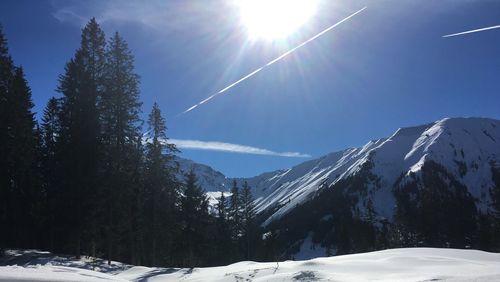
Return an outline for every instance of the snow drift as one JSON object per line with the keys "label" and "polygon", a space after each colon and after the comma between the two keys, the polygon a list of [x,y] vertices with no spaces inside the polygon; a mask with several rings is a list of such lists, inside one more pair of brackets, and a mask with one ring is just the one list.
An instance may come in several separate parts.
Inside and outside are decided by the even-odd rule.
{"label": "snow drift", "polygon": [[228,282],[239,281],[257,282],[264,281],[404,281],[500,281],[500,254],[496,254],[473,250],[440,249],[424,248],[409,248],[407,249],[396,249],[367,253],[315,259],[303,261],[293,261],[261,263],[253,262],[241,262],[226,266],[220,267],[185,269],[173,268],[152,268],[137,266],[128,266],[122,269],[117,268],[107,273],[89,270],[89,263],[82,262],[75,264],[75,260],[68,259],[67,264],[73,264],[72,267],[63,266],[60,258],[56,264],[49,259],[43,264],[34,264],[27,262],[21,266],[0,266],[0,281],[180,281],[203,281],[207,282],[214,281]]}

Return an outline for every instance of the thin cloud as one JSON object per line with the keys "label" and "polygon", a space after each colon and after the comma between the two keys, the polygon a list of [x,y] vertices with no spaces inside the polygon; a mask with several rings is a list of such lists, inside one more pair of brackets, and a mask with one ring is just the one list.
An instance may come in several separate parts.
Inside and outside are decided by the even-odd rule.
{"label": "thin cloud", "polygon": [[107,0],[69,1],[53,0],[52,5],[53,9],[52,16],[60,22],[83,26],[91,17],[95,17],[99,23],[119,24],[130,23],[137,24],[155,31],[161,32],[180,31],[198,29],[203,28],[207,22],[220,24],[221,14],[226,15],[225,11],[220,11],[227,9],[228,5],[206,5],[206,1],[165,1],[161,0],[133,1]]}
{"label": "thin cloud", "polygon": [[118,23],[132,22],[142,24],[146,26],[159,28],[172,27],[177,24],[171,20],[177,18],[172,16],[172,12],[177,7],[167,2],[151,1],[146,3],[137,1],[128,2],[122,1],[86,1],[78,3],[74,2],[65,2],[55,1],[53,4],[54,11],[52,16],[62,23],[67,23],[82,26],[93,16],[101,23],[113,22]]}
{"label": "thin cloud", "polygon": [[173,139],[169,139],[169,143],[175,144],[178,148],[183,149],[201,150],[216,151],[232,153],[247,154],[261,155],[274,156],[287,157],[310,158],[310,155],[297,152],[277,152],[265,149],[248,146],[244,145],[221,142],[207,141],[193,140]]}
{"label": "thin cloud", "polygon": [[76,13],[73,7],[64,7],[59,9],[52,13],[52,16],[58,20],[60,22],[70,22],[75,24],[79,26],[83,26],[88,20],[88,19]]}

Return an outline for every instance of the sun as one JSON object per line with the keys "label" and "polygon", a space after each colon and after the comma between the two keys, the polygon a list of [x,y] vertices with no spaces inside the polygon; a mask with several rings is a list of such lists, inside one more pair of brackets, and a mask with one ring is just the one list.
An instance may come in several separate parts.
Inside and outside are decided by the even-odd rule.
{"label": "sun", "polygon": [[250,38],[255,39],[261,38],[270,40],[281,39],[285,38],[293,33],[310,19],[316,13],[317,7],[317,0],[237,0],[237,4],[240,10],[241,20],[248,32]]}

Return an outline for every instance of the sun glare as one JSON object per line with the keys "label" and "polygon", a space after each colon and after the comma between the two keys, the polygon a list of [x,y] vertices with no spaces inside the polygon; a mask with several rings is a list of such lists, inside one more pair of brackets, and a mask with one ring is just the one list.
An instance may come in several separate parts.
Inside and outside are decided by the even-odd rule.
{"label": "sun glare", "polygon": [[251,39],[261,38],[273,40],[274,39],[281,39],[286,37],[294,32],[303,25],[316,13],[317,5],[317,0],[238,0],[238,5],[240,9],[241,19],[249,34]]}

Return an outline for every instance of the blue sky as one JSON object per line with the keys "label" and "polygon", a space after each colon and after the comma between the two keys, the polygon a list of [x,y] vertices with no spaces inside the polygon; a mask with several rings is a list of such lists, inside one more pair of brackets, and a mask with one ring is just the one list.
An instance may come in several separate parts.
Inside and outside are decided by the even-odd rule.
{"label": "blue sky", "polygon": [[[317,14],[292,36],[278,41],[250,40],[239,18],[239,12],[230,0],[112,1],[83,1],[3,0],[0,4],[0,19],[15,63],[24,66],[32,90],[36,112],[41,113],[49,97],[56,95],[57,79],[79,44],[80,29],[90,17],[96,16],[108,37],[116,30],[124,36],[136,58],[136,71],[140,75],[144,117],[149,112],[154,101],[158,102],[166,118],[170,137],[186,144],[258,154],[236,153],[207,150],[182,149],[182,156],[210,165],[229,176],[252,176],[262,172],[288,167],[333,151],[361,145],[370,140],[390,135],[399,127],[421,124],[446,117],[469,116],[500,118],[500,29],[449,38],[441,38],[447,34],[500,24],[500,1],[445,0],[441,1],[366,1],[334,1],[320,0]],[[178,114],[364,6],[369,6],[365,11],[208,103],[184,115]]]}

